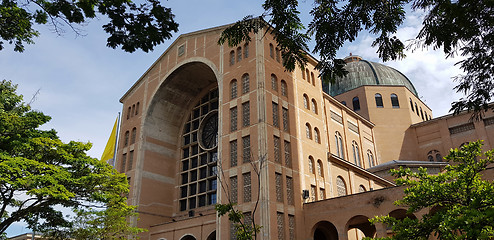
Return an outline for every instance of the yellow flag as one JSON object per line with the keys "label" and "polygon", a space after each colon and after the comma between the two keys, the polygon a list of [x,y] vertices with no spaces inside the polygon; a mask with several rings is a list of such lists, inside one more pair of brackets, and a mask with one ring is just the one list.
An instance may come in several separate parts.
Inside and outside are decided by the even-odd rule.
{"label": "yellow flag", "polygon": [[112,165],[113,165],[115,149],[116,147],[116,136],[117,132],[118,116],[117,118],[112,131],[108,141],[101,158],[101,161],[105,161]]}

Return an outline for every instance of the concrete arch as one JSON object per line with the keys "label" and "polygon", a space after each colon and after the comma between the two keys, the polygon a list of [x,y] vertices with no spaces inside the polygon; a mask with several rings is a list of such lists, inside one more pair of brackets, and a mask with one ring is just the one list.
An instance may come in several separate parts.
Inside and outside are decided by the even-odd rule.
{"label": "concrete arch", "polygon": [[179,239],[182,240],[196,240],[196,238],[192,235],[188,234],[186,235]]}
{"label": "concrete arch", "polygon": [[216,231],[214,231],[210,233],[206,239],[207,240],[216,240]]}
{"label": "concrete arch", "polygon": [[347,232],[352,229],[357,229],[361,231],[365,236],[366,237],[375,237],[377,230],[376,232],[376,227],[369,222],[369,218],[367,216],[361,215],[356,215],[348,220],[348,221],[345,228]]}
{"label": "concrete arch", "polygon": [[316,223],[312,229],[311,231],[311,235],[313,238],[313,240],[338,240],[338,233],[336,228],[331,222],[327,221],[321,221],[317,223]]}
{"label": "concrete arch", "polygon": [[408,215],[407,210],[403,209],[396,209],[392,211],[389,214],[390,217],[393,217],[397,219],[403,219],[407,217],[411,219],[417,219],[417,217],[413,214],[409,214]]}

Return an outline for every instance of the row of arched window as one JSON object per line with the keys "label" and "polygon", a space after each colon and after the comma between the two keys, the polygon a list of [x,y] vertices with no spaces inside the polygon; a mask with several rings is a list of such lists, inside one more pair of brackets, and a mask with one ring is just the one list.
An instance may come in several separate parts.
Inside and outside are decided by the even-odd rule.
{"label": "row of arched window", "polygon": [[317,102],[313,97],[309,105],[309,99],[308,95],[304,93],[303,96],[303,100],[304,108],[310,110],[312,109],[312,112],[316,114],[318,114]]}
{"label": "row of arched window", "polygon": [[[337,130],[335,133],[336,152],[336,156],[337,156],[342,159],[345,159],[344,148],[344,146],[342,136]],[[353,160],[356,166],[362,167],[362,162],[361,160],[359,147],[357,142],[356,141],[352,141],[352,146]],[[367,149],[367,153],[368,167],[372,167],[375,166],[375,163],[372,151]]]}
{"label": "row of arched window", "polygon": [[134,103],[133,105],[128,107],[127,115],[126,118],[129,119],[134,116],[137,116],[138,115],[140,110],[139,111],[140,104],[138,101],[135,105]]}
{"label": "row of arched window", "polygon": [[319,158],[316,163],[313,157],[311,156],[310,155],[308,160],[309,168],[309,172],[312,174],[316,175],[316,172],[318,177],[324,178],[324,172],[322,162]]}
{"label": "row of arched window", "polygon": [[427,155],[428,161],[432,162],[436,161],[437,162],[442,162],[443,160],[442,156],[438,150],[432,150],[430,151],[429,151]]}
{"label": "row of arched window", "polygon": [[235,50],[231,50],[230,55],[230,66],[234,65],[236,61],[237,62],[239,62],[243,59],[241,58],[247,59],[249,56],[249,47],[248,43],[245,43],[243,47],[243,52],[241,46],[237,47],[236,52]]}
{"label": "row of arched window", "polygon": [[270,43],[269,46],[269,54],[272,59],[273,59],[277,58],[276,59],[277,62],[281,62],[280,50],[276,47],[276,49],[273,44]]}
{"label": "row of arched window", "polygon": [[[393,108],[400,108],[398,96],[396,94],[392,93],[390,96],[391,102]],[[380,93],[376,93],[375,96],[376,107],[378,108],[382,108],[384,107],[383,103],[383,99],[381,94]]]}
{"label": "row of arched window", "polygon": [[128,146],[129,144],[129,136],[130,134],[130,144],[134,144],[136,139],[136,128],[135,126],[132,130],[132,132],[131,136],[129,131],[127,131],[125,132],[124,137],[124,147]]}
{"label": "row of arched window", "polygon": [[[337,176],[336,181],[337,191],[337,195],[339,196],[343,196],[348,195],[348,192],[345,181],[342,176]],[[362,185],[359,185],[359,193],[364,192],[366,192],[366,188]]]}
{"label": "row of arched window", "polygon": [[316,126],[314,129],[314,133],[312,136],[312,130],[311,126],[307,121],[306,126],[306,137],[309,139],[314,139],[315,142],[320,143],[321,143],[320,132],[318,128]]}
{"label": "row of arched window", "polygon": [[410,109],[411,107],[412,112],[416,112],[417,116],[421,117],[423,121],[429,120],[433,118],[429,115],[428,115],[426,111],[423,111],[421,107],[418,107],[416,101],[414,104],[411,98],[409,99],[410,105]]}
{"label": "row of arched window", "polygon": [[232,100],[238,97],[238,89],[241,88],[241,93],[244,94],[250,91],[250,79],[249,74],[246,73],[242,75],[241,81],[241,85],[239,86],[238,87],[237,79],[232,79],[230,82],[230,97]]}
{"label": "row of arched window", "polygon": [[[281,94],[282,96],[287,97],[288,97],[288,92],[287,85],[286,81],[282,79],[280,82]],[[275,74],[271,74],[271,87],[273,91],[278,91],[278,82],[277,78]]]}
{"label": "row of arched window", "polygon": [[308,68],[304,68],[306,69],[302,69],[302,79],[306,80],[307,82],[313,84],[311,85],[315,86],[315,76],[313,72],[310,72]]}

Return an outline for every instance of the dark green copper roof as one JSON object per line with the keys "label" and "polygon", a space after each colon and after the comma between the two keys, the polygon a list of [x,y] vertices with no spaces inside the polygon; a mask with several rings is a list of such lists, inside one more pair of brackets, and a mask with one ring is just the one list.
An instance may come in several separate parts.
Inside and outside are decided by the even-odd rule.
{"label": "dark green copper roof", "polygon": [[363,60],[359,57],[355,56],[345,58],[346,63],[345,68],[349,73],[345,77],[337,79],[334,84],[331,84],[329,88],[329,94],[332,96],[336,96],[361,86],[369,85],[374,86],[378,85],[387,86],[404,86],[410,90],[415,96],[418,96],[416,89],[408,78],[403,74],[397,70],[379,63]]}

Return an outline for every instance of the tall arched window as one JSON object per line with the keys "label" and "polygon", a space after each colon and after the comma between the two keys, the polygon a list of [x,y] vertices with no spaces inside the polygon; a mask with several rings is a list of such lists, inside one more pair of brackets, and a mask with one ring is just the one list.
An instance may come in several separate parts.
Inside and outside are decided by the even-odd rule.
{"label": "tall arched window", "polygon": [[315,174],[314,164],[314,160],[312,156],[309,156],[308,167],[309,165],[309,172],[313,174]]}
{"label": "tall arched window", "polygon": [[287,97],[287,85],[285,81],[283,80],[281,80],[281,95]]}
{"label": "tall arched window", "polygon": [[237,81],[238,80],[234,79],[232,81],[231,79],[230,86],[230,93],[231,99],[233,99],[237,98]]}
{"label": "tall arched window", "polygon": [[250,83],[249,76],[248,74],[244,74],[242,77],[242,93],[244,94],[250,91]]}
{"label": "tall arched window", "polygon": [[244,57],[245,59],[249,57],[249,45],[250,44],[246,43],[244,45]]}
{"label": "tall arched window", "polygon": [[306,69],[306,74],[307,80],[310,84],[311,80],[310,82],[310,76],[309,69]]}
{"label": "tall arched window", "polygon": [[140,110],[139,111],[140,103],[141,102],[137,102],[135,111],[135,115],[138,115]]}
{"label": "tall arched window", "polygon": [[242,49],[243,48],[239,47],[237,49],[237,62],[240,62],[242,60],[242,56],[243,52],[242,54]]}
{"label": "tall arched window", "polygon": [[131,108],[129,105],[127,115],[127,119],[129,119],[131,114]]}
{"label": "tall arched window", "polygon": [[315,99],[313,99],[311,100],[312,108],[312,112],[316,114],[318,113],[317,108],[317,103]]}
{"label": "tall arched window", "polygon": [[420,115],[419,110],[417,105],[415,102],[415,108],[417,116],[420,116],[419,113]]}
{"label": "tall arched window", "polygon": [[273,44],[270,43],[269,45],[269,49],[270,53],[269,51],[270,57],[274,59],[274,48]]}
{"label": "tall arched window", "polygon": [[335,131],[335,138],[336,146],[337,156],[343,159],[344,159],[344,149],[343,145],[342,138],[341,134],[337,131],[336,133]]}
{"label": "tall arched window", "polygon": [[320,143],[320,133],[317,127],[315,127],[314,130],[314,140],[318,143]]}
{"label": "tall arched window", "polygon": [[360,110],[360,104],[359,99],[358,97],[354,97],[352,100],[353,106],[353,110],[356,111]]}
{"label": "tall arched window", "polygon": [[373,156],[372,151],[368,150],[367,153],[368,160],[369,164],[369,167],[374,167],[375,165]]}
{"label": "tall arched window", "polygon": [[275,50],[276,54],[276,61],[280,62],[280,51],[277,47]]}
{"label": "tall arched window", "polygon": [[421,106],[420,108],[420,112],[422,120],[424,120],[424,117],[423,112]]}
{"label": "tall arched window", "polygon": [[390,95],[391,99],[392,106],[393,108],[397,108],[401,107],[399,105],[399,100],[397,95],[393,93],[393,94]]}
{"label": "tall arched window", "polygon": [[272,90],[277,91],[278,87],[277,79],[276,75],[272,74],[271,75],[271,84]]}
{"label": "tall arched window", "polygon": [[339,196],[343,196],[347,195],[347,190],[345,182],[341,176],[338,176],[336,180],[337,190],[338,197]]}
{"label": "tall arched window", "polygon": [[302,79],[306,80],[304,79],[306,79],[305,72],[305,68],[301,70],[302,72]]}
{"label": "tall arched window", "polygon": [[135,126],[132,130],[131,136],[131,140],[130,144],[134,144],[136,140],[136,130]]}
{"label": "tall arched window", "polygon": [[323,177],[324,177],[323,174],[322,160],[321,162],[320,158],[317,162],[317,166],[318,176]]}
{"label": "tall arched window", "polygon": [[414,108],[413,103],[411,98],[409,99],[410,105],[412,112],[414,112]]}
{"label": "tall arched window", "polygon": [[310,124],[308,123],[306,123],[306,137],[310,139],[312,139],[311,130],[312,132]]}
{"label": "tall arched window", "polygon": [[309,109],[309,99],[307,95],[305,93],[303,96],[303,100],[304,108]]}
{"label": "tall arched window", "polygon": [[313,72],[311,72],[311,77],[312,85],[315,86],[315,77]]}
{"label": "tall arched window", "polygon": [[357,141],[353,141],[352,144],[353,154],[354,162],[357,166],[361,166],[359,151],[359,148],[357,143],[355,142]]}
{"label": "tall arched window", "polygon": [[426,111],[424,111],[424,115],[426,122],[428,120],[428,116]]}
{"label": "tall arched window", "polygon": [[129,131],[126,131],[124,135],[124,146],[128,146],[129,140],[129,133],[130,135]]}
{"label": "tall arched window", "polygon": [[234,65],[235,61],[235,52],[233,49],[230,53],[230,65]]}
{"label": "tall arched window", "polygon": [[383,108],[383,104],[382,95],[378,93],[376,93],[375,96],[376,107],[381,108]]}

